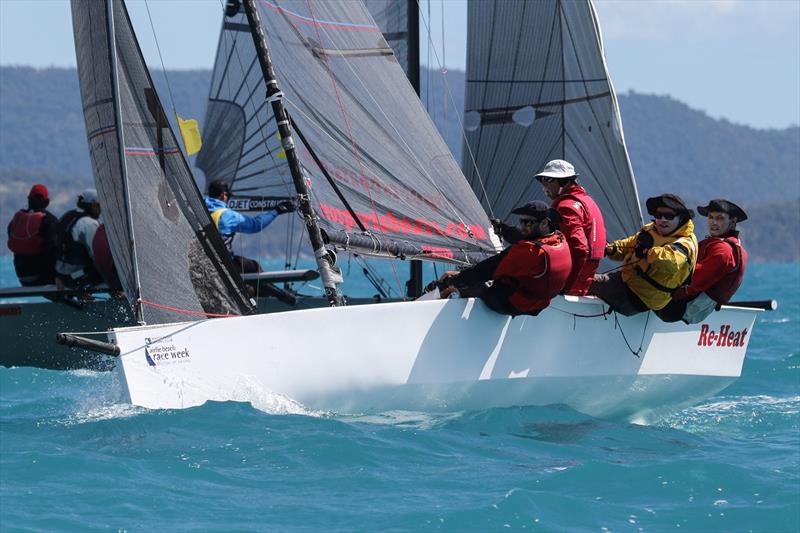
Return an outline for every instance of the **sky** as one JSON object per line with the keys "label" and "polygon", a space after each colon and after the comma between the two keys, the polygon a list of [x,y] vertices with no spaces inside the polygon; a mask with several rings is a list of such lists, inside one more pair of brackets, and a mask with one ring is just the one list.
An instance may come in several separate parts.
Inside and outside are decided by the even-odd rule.
{"label": "sky", "polygon": [[[800,0],[595,0],[595,4],[603,34],[607,63],[614,86],[619,93],[630,91],[671,96],[714,117],[759,128],[781,128],[800,124]],[[167,69],[212,69],[221,18],[222,0],[127,0],[127,5],[144,53],[150,65],[160,65],[153,35],[154,28]],[[14,65],[75,67],[69,0],[0,0],[0,65]],[[422,31],[429,34],[432,47],[421,46],[422,61],[438,68],[465,69],[466,0],[419,0],[423,20]],[[151,27],[148,7],[154,23]]]}

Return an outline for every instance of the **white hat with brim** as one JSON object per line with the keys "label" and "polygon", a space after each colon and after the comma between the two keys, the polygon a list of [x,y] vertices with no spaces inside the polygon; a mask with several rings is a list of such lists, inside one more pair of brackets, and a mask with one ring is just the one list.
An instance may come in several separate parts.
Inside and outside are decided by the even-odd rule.
{"label": "white hat with brim", "polygon": [[542,171],[534,176],[540,182],[542,177],[547,177],[557,179],[565,179],[578,177],[574,167],[572,164],[564,160],[557,159],[548,162]]}
{"label": "white hat with brim", "polygon": [[98,204],[99,202],[96,190],[92,188],[93,189],[87,189],[82,192],[79,197],[78,201],[85,204]]}

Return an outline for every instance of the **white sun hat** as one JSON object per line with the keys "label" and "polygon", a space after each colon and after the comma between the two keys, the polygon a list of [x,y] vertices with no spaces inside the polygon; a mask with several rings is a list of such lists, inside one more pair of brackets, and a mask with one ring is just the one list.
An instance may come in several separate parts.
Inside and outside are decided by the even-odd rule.
{"label": "white sun hat", "polygon": [[95,204],[99,203],[97,193],[95,189],[91,188],[83,191],[79,196],[79,202],[87,204]]}
{"label": "white sun hat", "polygon": [[541,177],[548,177],[558,179],[572,178],[578,176],[573,165],[565,160],[556,159],[549,161],[541,172],[537,173],[534,177],[541,182]]}

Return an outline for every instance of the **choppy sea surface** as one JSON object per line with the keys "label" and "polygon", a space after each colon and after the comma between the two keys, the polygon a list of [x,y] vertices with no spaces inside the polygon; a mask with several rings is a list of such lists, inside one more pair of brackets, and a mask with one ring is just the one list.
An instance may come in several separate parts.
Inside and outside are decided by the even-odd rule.
{"label": "choppy sea surface", "polygon": [[[740,381],[703,403],[649,426],[592,418],[562,406],[496,409],[441,415],[395,411],[372,416],[311,411],[283,396],[266,397],[259,405],[214,402],[194,409],[151,411],[122,403],[121,388],[114,372],[60,371],[0,367],[0,530],[5,531],[516,531],[715,531],[796,532],[800,528],[800,265],[753,265],[738,296],[742,299],[778,298],[779,310],[758,316]],[[338,349],[347,350],[345,338]]]}

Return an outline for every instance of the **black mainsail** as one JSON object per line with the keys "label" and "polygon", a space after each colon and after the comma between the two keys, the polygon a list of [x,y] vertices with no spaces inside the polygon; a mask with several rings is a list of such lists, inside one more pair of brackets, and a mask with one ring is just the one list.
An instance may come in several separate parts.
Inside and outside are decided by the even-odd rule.
{"label": "black mainsail", "polygon": [[246,314],[253,310],[240,278],[231,267],[227,252],[208,214],[159,101],[122,0],[72,0],[72,15],[80,85],[91,160],[113,257],[123,286],[140,322],[167,323],[210,315]]}
{"label": "black mainsail", "polygon": [[[460,261],[493,252],[487,217],[417,97],[380,29],[361,2],[260,0],[255,4],[264,27],[265,39],[293,124],[303,135],[304,143],[298,146],[301,165],[320,224],[331,244],[367,254]],[[292,194],[290,174],[271,112],[244,9],[227,9],[212,80],[210,104],[204,128],[205,144],[197,163],[208,179],[226,179],[236,196],[268,199]]]}
{"label": "black mainsail", "polygon": [[609,240],[632,234],[641,226],[642,220],[633,173],[627,154],[616,97],[606,68],[600,30],[591,0],[541,0],[533,2],[485,1],[468,3],[468,40],[464,127],[466,132],[463,166],[467,177],[483,206],[500,218],[507,216],[515,205],[535,199],[546,199],[540,185],[533,177],[551,159],[565,159],[573,163],[581,176],[579,181],[596,201],[604,214]]}

